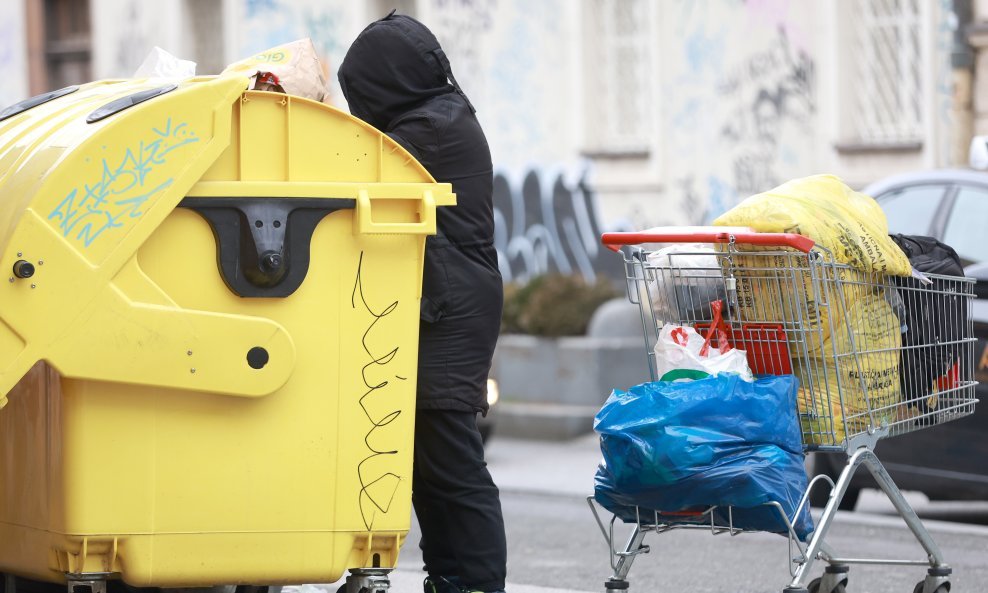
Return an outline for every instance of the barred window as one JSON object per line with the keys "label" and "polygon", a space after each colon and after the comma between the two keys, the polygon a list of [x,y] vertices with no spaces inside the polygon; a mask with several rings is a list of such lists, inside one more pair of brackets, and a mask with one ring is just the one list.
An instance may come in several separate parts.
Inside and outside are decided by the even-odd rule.
{"label": "barred window", "polygon": [[[90,8],[89,0],[45,0],[43,13],[37,14],[37,3],[32,11],[29,7],[29,19],[37,15],[43,21],[44,41],[44,66],[40,73],[32,72],[31,89],[38,93],[88,81],[91,77],[92,51]],[[28,28],[28,35],[34,38],[35,28]]]}
{"label": "barred window", "polygon": [[855,51],[852,57],[857,83],[848,87],[855,96],[855,107],[851,118],[859,140],[866,143],[893,143],[919,141],[922,137],[924,108],[920,0],[857,0],[852,4],[855,12]]}
{"label": "barred window", "polygon": [[642,152],[648,149],[652,114],[650,40],[652,36],[651,14],[649,0],[587,0],[585,14],[587,81],[587,149],[592,152]]}

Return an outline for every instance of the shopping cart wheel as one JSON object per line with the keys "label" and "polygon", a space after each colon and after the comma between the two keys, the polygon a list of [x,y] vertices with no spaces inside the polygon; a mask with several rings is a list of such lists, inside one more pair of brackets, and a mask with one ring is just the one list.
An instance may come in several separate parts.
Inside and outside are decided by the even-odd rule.
{"label": "shopping cart wheel", "polygon": [[848,577],[849,567],[846,565],[829,565],[825,567],[824,575],[820,578],[814,579],[808,586],[809,593],[845,593]]}
{"label": "shopping cart wheel", "polygon": [[952,573],[952,569],[948,566],[941,565],[929,568],[927,577],[915,586],[913,593],[949,593],[951,586],[949,578]]}
{"label": "shopping cart wheel", "polygon": [[833,587],[830,591],[823,591],[821,588],[821,578],[816,578],[811,581],[808,586],[808,593],[846,593],[845,584],[843,583],[839,583]]}
{"label": "shopping cart wheel", "polygon": [[612,578],[604,582],[605,593],[618,593],[626,591],[629,589],[629,581],[622,579],[616,579]]}
{"label": "shopping cart wheel", "polygon": [[[950,583],[946,582],[938,586],[933,593],[949,593],[950,589]],[[925,581],[920,581],[914,589],[913,593],[924,593],[924,587]]]}

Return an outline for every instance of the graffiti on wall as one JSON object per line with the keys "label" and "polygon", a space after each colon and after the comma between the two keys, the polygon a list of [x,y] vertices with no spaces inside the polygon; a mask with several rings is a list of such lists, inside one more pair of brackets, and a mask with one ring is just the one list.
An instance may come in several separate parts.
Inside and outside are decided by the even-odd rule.
{"label": "graffiti on wall", "polygon": [[752,55],[732,69],[723,79],[717,90],[719,97],[733,106],[722,126],[720,136],[726,146],[732,149],[734,189],[741,194],[756,193],[774,187],[783,181],[778,165],[784,163],[794,164],[798,157],[782,144],[784,128],[793,127],[811,133],[812,119],[815,110],[814,63],[806,53],[795,50],[790,42],[784,29],[780,28],[775,39],[769,47]]}
{"label": "graffiti on wall", "polygon": [[298,18],[291,6],[285,4],[280,0],[245,0],[245,12],[246,18],[244,24],[245,33],[241,39],[240,55],[245,57],[264,50],[298,38],[297,33],[300,27]]}
{"label": "graffiti on wall", "polygon": [[276,0],[245,0],[245,4],[246,14],[249,19],[257,17],[267,12],[278,10],[278,4]]}
{"label": "graffiti on wall", "polygon": [[341,25],[339,13],[335,11],[322,11],[310,8],[302,11],[302,21],[305,34],[311,38],[317,50],[323,57],[345,53],[347,47],[341,37],[340,29]]}
{"label": "graffiti on wall", "polygon": [[600,244],[601,231],[596,210],[596,198],[588,179],[588,169],[584,168],[575,174],[559,171],[529,169],[518,179],[501,172],[494,176],[495,242],[502,276],[505,282],[525,282],[536,276],[549,273],[576,274],[591,282],[600,277],[620,278],[623,270],[615,261],[615,257]]}
{"label": "graffiti on wall", "polygon": [[477,116],[487,133],[494,160],[502,167],[518,171],[532,162],[555,163],[568,162],[578,157],[572,140],[574,124],[579,116],[576,99],[565,95],[574,79],[573,52],[577,45],[569,43],[575,31],[563,16],[574,9],[563,0],[419,0],[420,12],[441,43],[450,60],[455,77],[477,110]]}
{"label": "graffiti on wall", "polygon": [[484,63],[485,41],[494,26],[494,12],[497,7],[497,0],[433,0],[433,8],[434,16],[430,24],[441,38],[441,42],[447,55],[455,58],[453,64],[454,74],[463,88],[469,90],[469,94],[479,96],[484,93],[484,73],[487,69]]}
{"label": "graffiti on wall", "polygon": [[348,46],[348,41],[342,37],[342,11],[337,7],[319,2],[294,2],[287,0],[244,0],[245,30],[240,50],[243,57],[301,38],[310,37],[319,53],[329,67],[330,57],[342,56]]}
{"label": "graffiti on wall", "polygon": [[814,155],[810,153],[817,111],[816,65],[812,53],[812,38],[806,34],[812,11],[799,10],[800,5],[789,0],[749,0],[727,4],[680,2],[681,23],[675,31],[682,52],[675,78],[676,94],[670,93],[668,128],[672,145],[677,146],[671,157],[670,169],[674,171],[671,187],[682,195],[681,211],[688,223],[706,223],[750,194],[766,191],[792,177],[807,173]]}

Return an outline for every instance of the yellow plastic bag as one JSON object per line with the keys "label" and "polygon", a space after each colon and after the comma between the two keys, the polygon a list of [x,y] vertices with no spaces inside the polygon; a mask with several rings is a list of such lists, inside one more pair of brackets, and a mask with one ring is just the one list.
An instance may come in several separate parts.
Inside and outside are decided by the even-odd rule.
{"label": "yellow plastic bag", "polygon": [[833,175],[819,175],[793,180],[767,192],[751,196],[713,222],[718,226],[749,226],[760,232],[794,233],[806,236],[831,253],[834,259],[812,264],[807,256],[773,247],[737,246],[742,252],[731,257],[737,272],[738,313],[743,321],[781,323],[787,328],[794,371],[801,381],[798,404],[806,444],[837,445],[850,435],[864,431],[872,421],[877,427],[896,419],[895,405],[899,400],[899,350],[901,342],[900,325],[881,288],[883,275],[909,276],[912,270],[907,257],[889,238],[886,218],[874,199],[854,191]]}
{"label": "yellow plastic bag", "polygon": [[888,238],[886,218],[873,198],[852,190],[837,177],[830,175],[818,175],[790,181],[768,192],[749,197],[713,222],[719,226],[749,226],[760,232],[784,232],[805,235],[832,253],[835,260],[812,266],[807,258],[795,251],[781,255],[768,255],[764,252],[781,252],[780,248],[739,245],[743,253],[733,258],[734,263],[741,271],[738,276],[739,313],[745,321],[800,323],[804,332],[799,341],[789,343],[795,356],[819,357],[825,355],[824,342],[830,339],[830,331],[844,323],[839,311],[851,309],[857,300],[866,296],[868,284],[880,282],[881,275],[911,275],[911,268],[907,256]]}
{"label": "yellow plastic bag", "polygon": [[801,234],[814,240],[818,245],[831,251],[837,262],[845,263],[858,270],[898,276],[909,276],[912,270],[907,257],[888,236],[887,220],[880,208],[872,198],[854,191],[834,175],[817,175],[790,181],[772,190],[749,197],[715,220],[713,224],[719,226],[749,226],[760,232],[784,232]]}
{"label": "yellow plastic bag", "polygon": [[895,421],[900,397],[899,358],[901,335],[898,320],[884,296],[884,290],[877,289],[858,296],[840,316],[845,322],[832,328],[829,337],[823,341],[822,356],[794,359],[794,372],[800,379],[798,402],[805,443],[836,446],[845,439],[845,423],[850,435],[862,432],[873,422],[876,427]]}
{"label": "yellow plastic bag", "polygon": [[731,257],[736,284],[737,312],[742,321],[779,324],[794,330],[788,333],[790,351],[793,357],[820,357],[827,354],[825,347],[833,330],[844,324],[842,312],[850,310],[858,300],[865,297],[879,278],[856,271],[843,264],[835,265],[811,265],[807,257],[799,253],[783,254],[760,251],[767,248],[740,246],[745,250]]}

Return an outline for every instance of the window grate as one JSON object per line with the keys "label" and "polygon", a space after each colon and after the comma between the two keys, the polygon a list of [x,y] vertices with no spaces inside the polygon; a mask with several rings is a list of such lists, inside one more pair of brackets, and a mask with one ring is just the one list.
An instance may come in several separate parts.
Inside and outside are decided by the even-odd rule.
{"label": "window grate", "polygon": [[651,95],[649,40],[651,36],[651,23],[648,0],[589,0],[587,28],[591,51],[588,58],[591,87],[588,98],[588,148],[595,151],[612,152],[634,152],[647,150],[649,143],[648,133],[653,109]]}
{"label": "window grate", "polygon": [[855,20],[855,56],[857,84],[852,85],[856,98],[853,120],[860,141],[868,143],[893,143],[918,141],[922,139],[923,125],[922,48],[919,0],[861,0],[853,4],[858,14]]}

